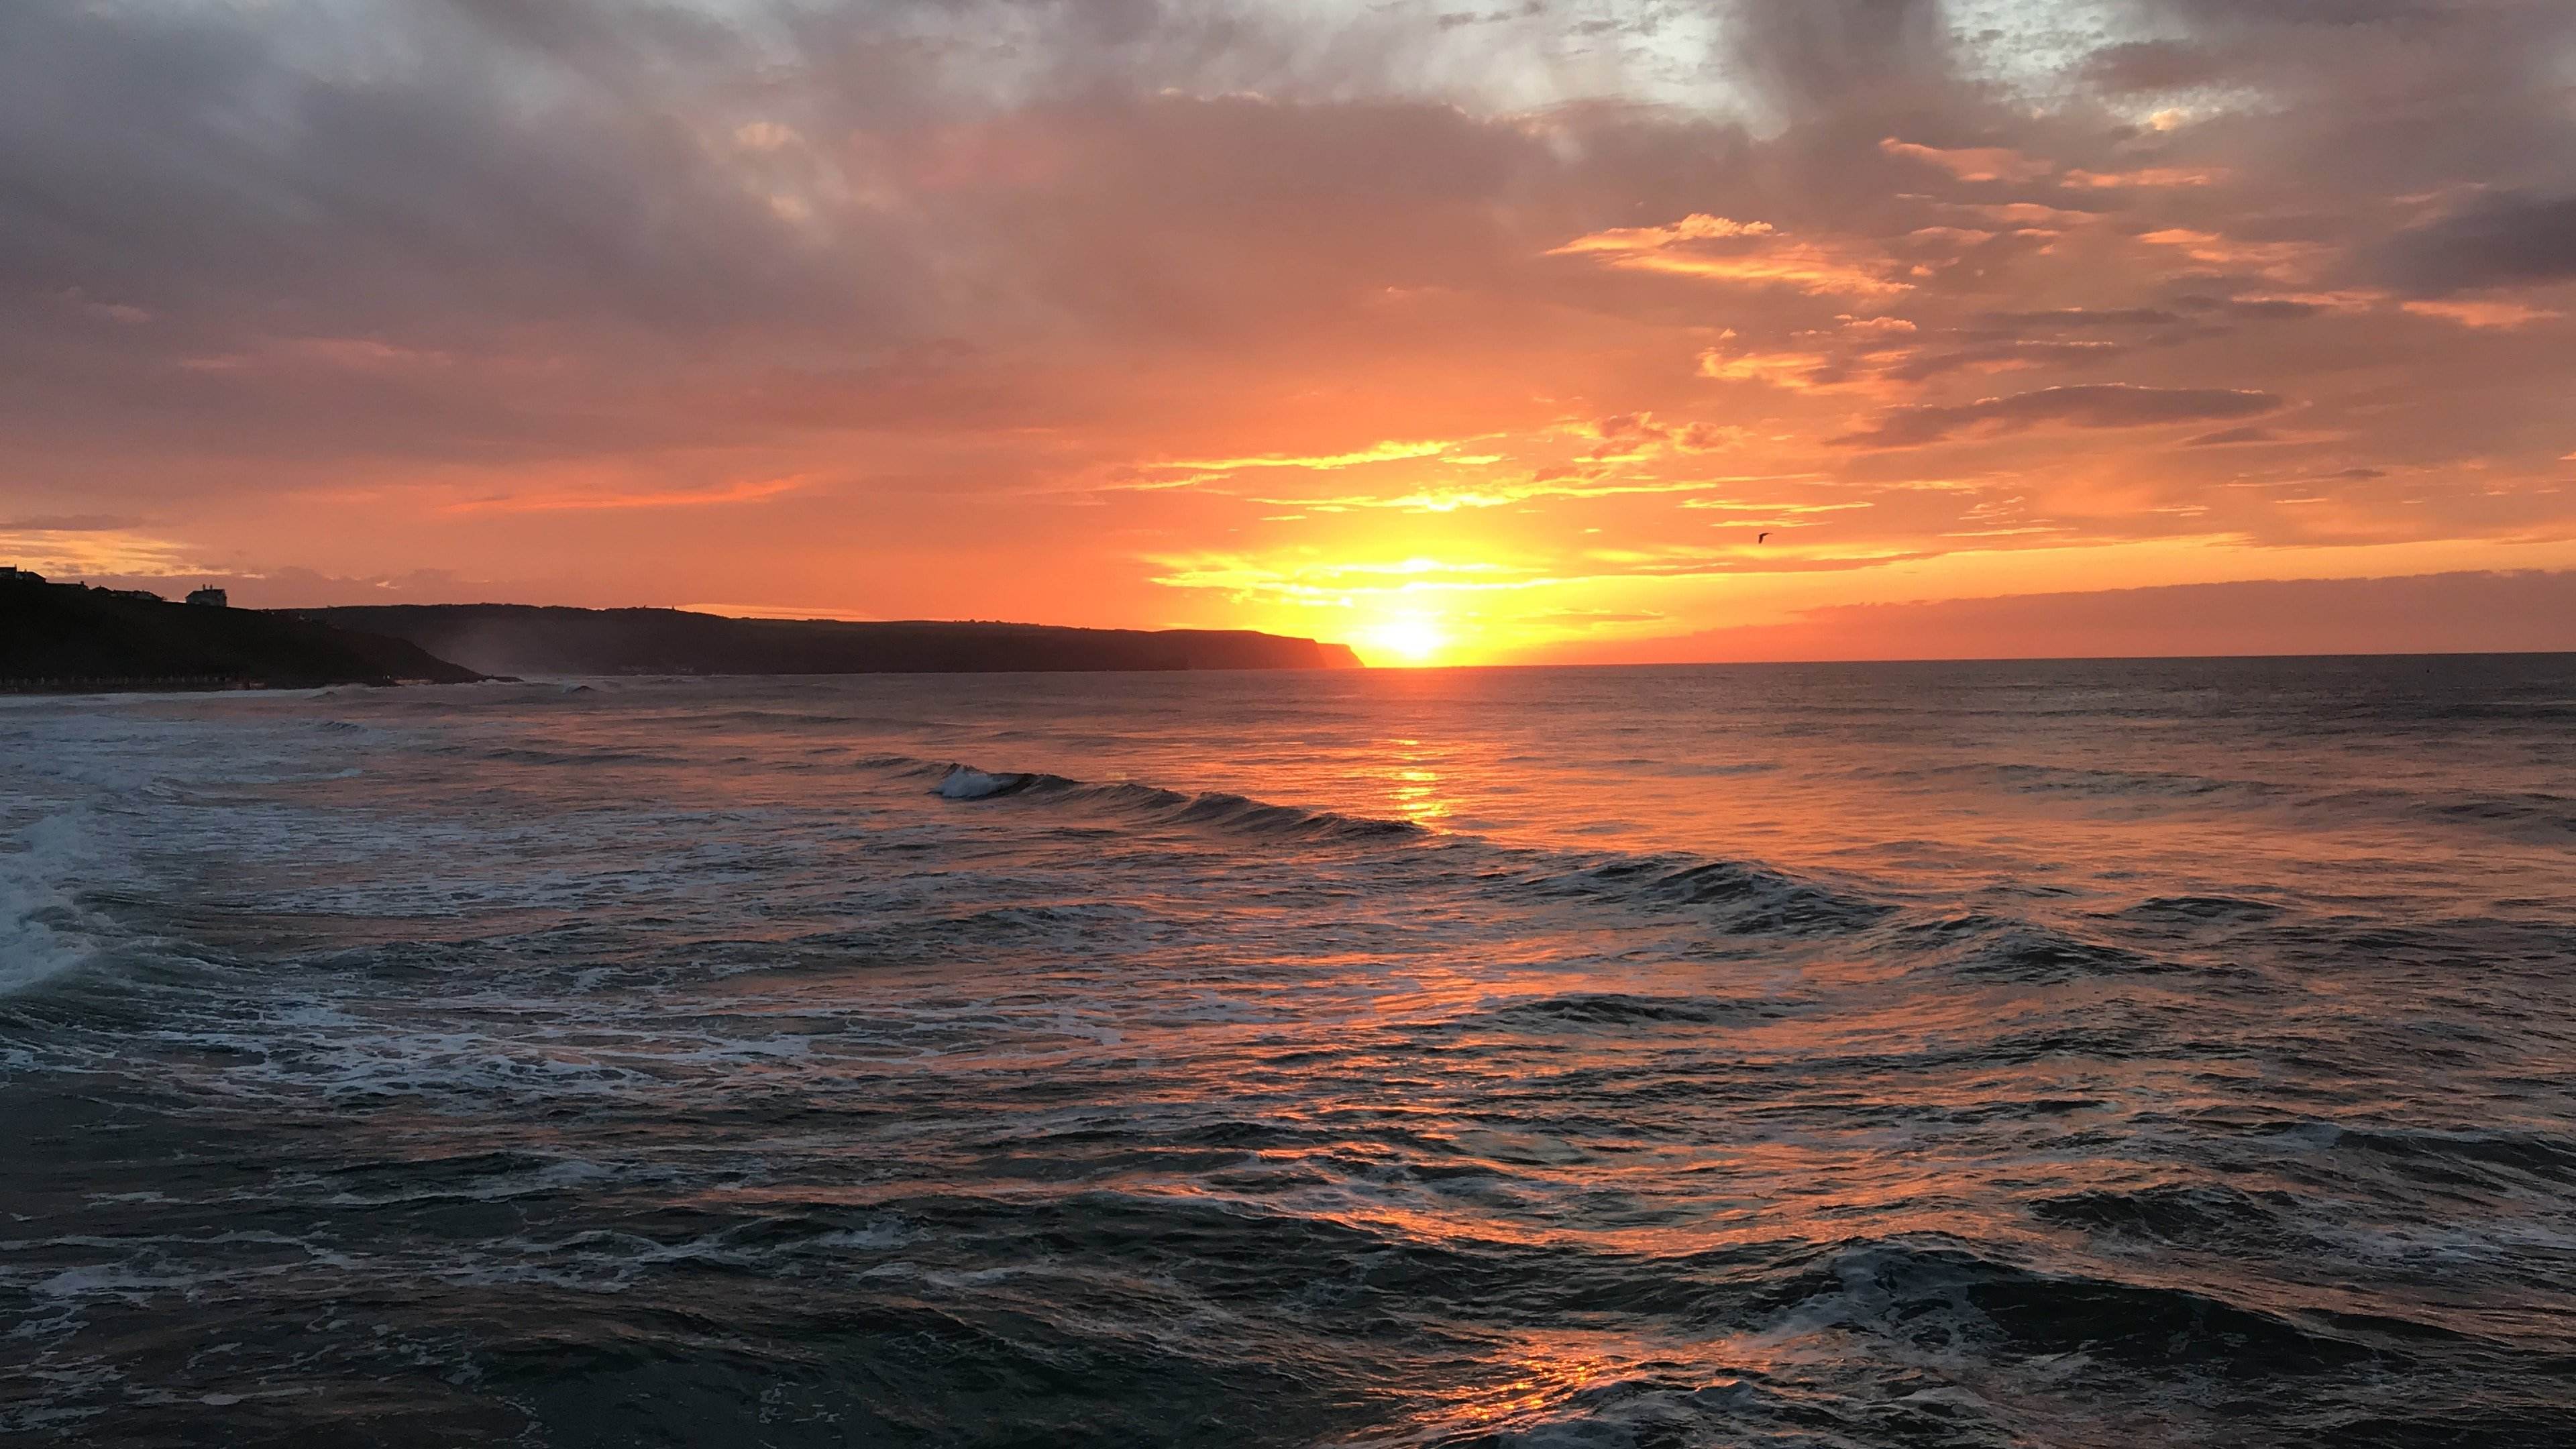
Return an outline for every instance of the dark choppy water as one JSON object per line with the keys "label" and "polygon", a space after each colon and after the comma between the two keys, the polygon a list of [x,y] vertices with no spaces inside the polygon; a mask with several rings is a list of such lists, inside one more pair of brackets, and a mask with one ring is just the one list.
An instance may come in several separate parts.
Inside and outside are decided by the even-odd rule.
{"label": "dark choppy water", "polygon": [[2526,659],[687,682],[0,704],[0,1438],[122,1444],[2564,1445],[2576,1428],[2576,659]]}

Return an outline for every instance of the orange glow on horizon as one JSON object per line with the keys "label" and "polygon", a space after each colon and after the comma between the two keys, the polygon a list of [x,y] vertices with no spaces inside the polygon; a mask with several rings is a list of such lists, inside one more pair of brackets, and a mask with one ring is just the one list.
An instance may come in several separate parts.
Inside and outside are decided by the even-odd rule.
{"label": "orange glow on horizon", "polygon": [[1372,665],[1424,666],[1435,662],[1451,642],[1436,620],[1425,616],[1413,615],[1391,619],[1364,632],[1358,641],[1365,658]]}

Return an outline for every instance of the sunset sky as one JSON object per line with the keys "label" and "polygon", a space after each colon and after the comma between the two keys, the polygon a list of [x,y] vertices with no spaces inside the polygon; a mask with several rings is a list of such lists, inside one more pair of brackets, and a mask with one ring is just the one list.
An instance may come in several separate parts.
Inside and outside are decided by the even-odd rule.
{"label": "sunset sky", "polygon": [[2576,646],[2576,5],[2563,0],[1711,0],[866,0],[9,0],[0,33],[0,562],[159,588],[227,581],[243,604],[490,601],[685,605],[735,613],[1254,627],[1352,642],[1375,663]]}

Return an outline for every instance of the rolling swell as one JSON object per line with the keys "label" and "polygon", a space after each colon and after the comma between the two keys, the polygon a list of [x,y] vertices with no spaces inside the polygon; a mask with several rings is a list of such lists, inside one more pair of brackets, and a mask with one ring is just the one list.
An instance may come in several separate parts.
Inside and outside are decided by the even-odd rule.
{"label": "rolling swell", "polygon": [[[1861,932],[1897,914],[1898,907],[1845,889],[1799,878],[1760,864],[1669,853],[1606,856],[1508,847],[1468,834],[1442,838],[1486,885],[1522,899],[1599,900],[1650,910],[1688,913],[1728,935],[1829,937]],[[874,756],[859,762],[863,767],[934,780],[930,793],[949,801],[1024,800],[1086,809],[1160,825],[1203,828],[1251,837],[1306,842],[1399,843],[1428,841],[1435,832],[1416,822],[1281,805],[1223,791],[1185,792],[1134,782],[1092,783],[1044,772],[1001,772],[904,756]]]}
{"label": "rolling swell", "polygon": [[1924,966],[1964,978],[2040,984],[2170,969],[2166,964],[2117,945],[2085,939],[2065,931],[1983,913],[1972,913],[1903,926],[1893,932],[1900,949],[1923,959]]}
{"label": "rolling swell", "polygon": [[1864,770],[1858,773],[1902,785],[1960,780],[2043,799],[2060,799],[2108,809],[2144,811],[2182,805],[2222,812],[2269,812],[2314,819],[2376,818],[2470,827],[2533,843],[2560,843],[2576,835],[2576,797],[2540,790],[2517,792],[2447,789],[2436,794],[2381,785],[2323,784],[2189,772],[2075,767],[2021,763],[1980,763],[1907,771]]}
{"label": "rolling swell", "polygon": [[2412,1360],[2399,1345],[2384,1338],[2330,1330],[2200,1291],[2107,1276],[2055,1273],[2014,1265],[1960,1245],[1902,1241],[1844,1244],[1771,1294],[1782,1315],[1803,1325],[1851,1327],[1938,1352],[2007,1350],[2015,1355],[2081,1354],[2132,1371],[2168,1377],[2203,1376],[2245,1380],[2295,1378],[2368,1366],[2402,1372]]}
{"label": "rolling swell", "polygon": [[965,802],[1019,797],[1084,807],[1158,824],[1201,827],[1251,836],[1317,841],[1421,838],[1431,833],[1416,822],[1362,816],[1274,804],[1223,791],[1185,792],[1132,782],[1092,783],[1046,773],[989,772],[969,765],[950,765],[931,792],[943,799]]}
{"label": "rolling swell", "polygon": [[[1514,900],[1600,904],[1700,920],[1718,935],[1877,943],[1928,968],[1967,978],[2043,983],[2175,969],[2171,964],[2120,945],[2078,936],[2066,929],[1985,913],[1935,917],[1881,898],[1861,883],[1807,879],[1762,863],[1672,852],[1598,854],[1507,846],[1472,834],[1439,835],[1441,851],[1488,890]],[[931,795],[952,802],[1019,801],[1088,811],[1162,826],[1193,827],[1282,842],[1407,844],[1432,840],[1434,832],[1418,823],[1271,803],[1224,791],[1186,792],[1135,782],[1091,782],[1046,772],[1009,772],[900,754],[859,759],[860,767],[926,781]],[[2145,927],[2149,937],[2176,926],[2221,927],[2266,924],[2280,913],[2264,903],[2217,898],[2157,898],[2104,918],[2107,924]]]}
{"label": "rolling swell", "polygon": [[1726,935],[1840,936],[1860,932],[1895,914],[1897,907],[1850,891],[1810,881],[1755,863],[1660,853],[1597,859],[1549,860],[1551,868],[1507,878],[1513,890],[1542,897],[1612,899],[1658,909],[1684,911],[1706,918]]}
{"label": "rolling swell", "polygon": [[2037,1199],[2030,1206],[2033,1214],[2043,1221],[2082,1232],[2215,1252],[2314,1250],[2313,1242],[2291,1224],[2300,1203],[2295,1194],[2276,1188],[2246,1191],[2220,1184],[2164,1183],[2127,1190],[2095,1189]]}

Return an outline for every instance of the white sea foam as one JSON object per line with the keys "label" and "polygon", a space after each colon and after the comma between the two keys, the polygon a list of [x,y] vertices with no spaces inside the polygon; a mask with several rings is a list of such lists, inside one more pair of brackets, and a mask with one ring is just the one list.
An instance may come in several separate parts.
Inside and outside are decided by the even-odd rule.
{"label": "white sea foam", "polygon": [[81,866],[82,842],[77,819],[65,812],[47,817],[17,833],[15,850],[0,851],[0,997],[13,994],[85,965],[99,949],[95,924],[73,899],[70,886]]}
{"label": "white sea foam", "polygon": [[953,768],[937,787],[936,793],[945,798],[955,800],[970,800],[981,799],[1018,789],[1026,783],[1025,775],[989,773],[969,766],[960,765]]}

